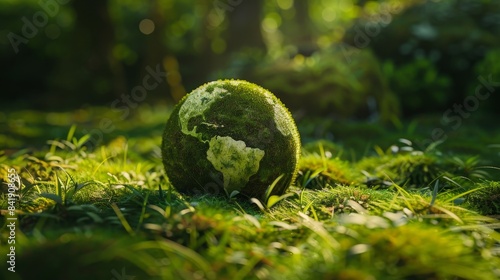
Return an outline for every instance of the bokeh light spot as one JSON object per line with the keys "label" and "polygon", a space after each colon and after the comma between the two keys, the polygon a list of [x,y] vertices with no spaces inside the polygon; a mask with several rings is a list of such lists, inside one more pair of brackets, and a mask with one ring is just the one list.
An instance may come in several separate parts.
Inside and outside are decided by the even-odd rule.
{"label": "bokeh light spot", "polygon": [[153,21],[149,19],[143,19],[139,24],[139,29],[143,34],[147,35],[151,34],[154,30],[155,29],[155,25]]}
{"label": "bokeh light spot", "polygon": [[284,10],[288,10],[289,9],[293,6],[294,2],[293,0],[278,0],[277,3],[280,8]]}
{"label": "bokeh light spot", "polygon": [[324,9],[322,13],[322,17],[325,21],[330,22],[331,22],[335,19],[336,15],[336,14],[335,10],[329,7],[325,9]]}
{"label": "bokeh light spot", "polygon": [[275,13],[270,13],[266,15],[266,16],[262,22],[263,23],[261,23],[264,30],[265,31],[271,33],[275,32],[281,24],[281,18],[279,14]]}

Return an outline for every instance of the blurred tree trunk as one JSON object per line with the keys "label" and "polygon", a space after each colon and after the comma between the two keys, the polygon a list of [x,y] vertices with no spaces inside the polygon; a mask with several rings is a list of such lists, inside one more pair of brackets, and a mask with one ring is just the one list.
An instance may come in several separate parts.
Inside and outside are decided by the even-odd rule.
{"label": "blurred tree trunk", "polygon": [[[265,52],[266,48],[261,31],[261,22],[262,16],[263,0],[204,0],[199,3],[201,9],[203,9],[205,16],[205,21],[201,28],[203,41],[200,55],[196,60],[196,74],[192,76],[197,84],[210,80],[214,71],[225,68],[231,58],[231,54],[249,48],[259,49]],[[217,39],[222,39],[226,45],[223,53],[217,54],[212,50],[212,42]],[[227,24],[214,25],[208,18],[211,13],[216,15],[218,20],[222,12]],[[222,31],[221,28],[227,28]]]}
{"label": "blurred tree trunk", "polygon": [[113,24],[110,17],[108,6],[109,0],[74,0],[71,3],[74,10],[76,19],[72,43],[72,61],[77,69],[70,72],[77,75],[72,79],[77,79],[77,90],[85,90],[90,95],[100,101],[106,99],[115,98],[126,92],[126,86],[122,66],[114,57],[112,51],[113,51],[115,35]]}
{"label": "blurred tree trunk", "polygon": [[177,60],[173,55],[169,55],[168,45],[166,47],[165,40],[166,29],[168,22],[167,15],[176,12],[171,9],[164,9],[160,4],[158,0],[154,0],[150,2],[150,7],[148,15],[149,19],[154,22],[154,30],[150,35],[143,34],[145,41],[144,47],[141,51],[144,57],[139,73],[139,77],[137,77],[137,82],[141,83],[144,76],[148,74],[146,69],[150,67],[154,69],[159,65],[162,70],[170,73],[170,81],[165,77],[162,82],[159,82],[157,87],[153,88],[148,96],[152,99],[168,100],[170,102],[175,102],[183,96],[182,87],[182,78],[178,70],[179,66]]}
{"label": "blurred tree trunk", "polygon": [[[265,46],[261,32],[261,24],[263,0],[253,0],[251,1],[246,0],[232,1],[238,4],[233,6],[231,10],[226,11],[226,16],[228,20],[228,27],[226,41],[227,47],[226,52],[229,53],[246,48],[252,48],[265,49]],[[231,1],[226,1],[230,3]]]}
{"label": "blurred tree trunk", "polygon": [[284,36],[292,38],[292,43],[298,47],[298,53],[302,54],[306,56],[309,56],[318,49],[314,40],[313,29],[309,13],[309,9],[310,1],[298,0],[294,2],[294,6],[296,13],[296,17],[295,24],[292,24],[293,27],[289,34],[287,34]]}

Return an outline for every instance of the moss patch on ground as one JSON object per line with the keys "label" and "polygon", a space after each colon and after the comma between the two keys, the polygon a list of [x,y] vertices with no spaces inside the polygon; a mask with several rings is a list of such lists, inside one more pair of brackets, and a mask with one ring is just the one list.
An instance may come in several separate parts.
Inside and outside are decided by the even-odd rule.
{"label": "moss patch on ground", "polygon": [[[126,123],[116,122],[117,130],[103,137],[104,141],[95,146],[81,127],[60,126],[64,133],[41,135],[25,149],[5,149],[0,152],[1,210],[1,231],[0,278],[5,279],[29,279],[42,276],[57,279],[74,279],[132,277],[148,279],[420,279],[493,279],[500,277],[500,230],[498,216],[499,172],[495,153],[472,155],[449,149],[445,142],[432,150],[409,149],[408,141],[399,141],[401,130],[379,127],[381,138],[373,137],[369,143],[381,143],[355,149],[346,140],[322,139],[320,143],[306,143],[300,166],[301,175],[283,196],[269,195],[260,200],[251,200],[243,196],[223,197],[206,194],[194,195],[181,194],[172,187],[162,166],[160,147],[165,110],[148,109],[149,113],[137,112]],[[20,177],[15,205],[16,229],[16,273],[9,272],[6,258],[9,248],[8,193],[9,173]],[[363,138],[364,124],[353,124],[348,131],[354,137]],[[479,150],[496,149],[487,143],[474,148]],[[23,140],[14,133],[13,139]],[[37,127],[35,117],[32,126]]]}

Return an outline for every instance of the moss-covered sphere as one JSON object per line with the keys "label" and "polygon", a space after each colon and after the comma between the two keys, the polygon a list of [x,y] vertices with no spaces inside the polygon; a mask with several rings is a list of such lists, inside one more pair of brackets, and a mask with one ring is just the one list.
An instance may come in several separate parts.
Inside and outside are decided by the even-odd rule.
{"label": "moss-covered sphere", "polygon": [[234,191],[253,197],[263,199],[267,189],[279,176],[284,175],[273,188],[271,194],[276,195],[284,193],[296,176],[300,151],[300,139],[294,120],[284,105],[270,92],[254,84],[239,80],[221,80],[205,84],[185,96],[174,109],[166,125],[163,137],[162,148],[163,163],[170,182],[180,193],[197,194],[230,194]]}

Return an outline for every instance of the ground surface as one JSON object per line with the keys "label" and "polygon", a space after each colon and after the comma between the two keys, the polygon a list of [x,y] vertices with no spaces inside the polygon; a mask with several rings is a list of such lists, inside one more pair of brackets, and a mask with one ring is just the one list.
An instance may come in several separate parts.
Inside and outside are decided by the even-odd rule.
{"label": "ground surface", "polygon": [[[182,196],[171,187],[162,167],[159,148],[163,128],[169,113],[169,108],[142,106],[127,116],[99,108],[59,113],[41,113],[29,111],[1,112],[0,163],[2,226],[1,279],[224,279],[495,279],[500,277],[500,171],[500,131],[475,124],[488,124],[488,118],[470,119],[457,129],[443,127],[448,139],[442,143],[426,145],[421,141],[430,138],[440,119],[429,115],[410,122],[395,121],[389,124],[300,119],[298,123],[304,145],[298,180],[283,197],[272,196],[263,201],[242,197]],[[9,183],[17,174],[20,178],[14,203],[9,204]],[[15,273],[7,269],[13,266],[5,261],[15,252]],[[14,220],[15,230],[12,234],[9,227]]]}

